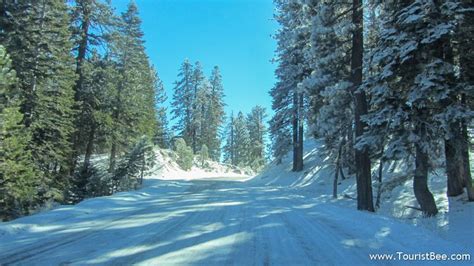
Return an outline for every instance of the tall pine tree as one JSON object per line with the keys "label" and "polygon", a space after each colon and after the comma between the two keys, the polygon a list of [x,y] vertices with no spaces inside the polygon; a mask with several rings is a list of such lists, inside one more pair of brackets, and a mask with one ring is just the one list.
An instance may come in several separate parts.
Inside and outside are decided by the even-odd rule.
{"label": "tall pine tree", "polygon": [[16,70],[22,95],[21,111],[24,115],[23,123],[31,134],[29,147],[36,165],[42,172],[45,178],[45,185],[38,188],[40,195],[43,199],[55,198],[60,200],[62,195],[61,191],[66,191],[68,186],[68,171],[71,148],[70,135],[73,129],[72,121],[73,113],[73,86],[76,78],[71,54],[72,44],[70,40],[69,19],[66,3],[60,0],[41,0],[39,1],[4,1],[3,5],[2,28],[0,40],[10,51],[14,69]]}

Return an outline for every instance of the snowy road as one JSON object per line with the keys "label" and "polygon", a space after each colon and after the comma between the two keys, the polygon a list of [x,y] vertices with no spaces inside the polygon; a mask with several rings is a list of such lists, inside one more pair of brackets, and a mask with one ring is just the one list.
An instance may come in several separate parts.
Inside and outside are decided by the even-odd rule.
{"label": "snowy road", "polygon": [[[255,186],[240,182],[227,182],[216,180],[181,182],[169,182],[173,186],[157,189],[152,188],[86,201],[74,207],[66,207],[10,222],[0,226],[0,265],[85,265],[90,264],[113,265],[347,265],[358,265],[370,263],[369,254],[405,252],[409,253],[432,252],[444,253],[467,252],[460,247],[440,239],[426,231],[372,214],[354,211],[329,204],[319,204],[311,199],[295,196],[276,188]],[[377,262],[379,264],[401,264],[398,260]]]}

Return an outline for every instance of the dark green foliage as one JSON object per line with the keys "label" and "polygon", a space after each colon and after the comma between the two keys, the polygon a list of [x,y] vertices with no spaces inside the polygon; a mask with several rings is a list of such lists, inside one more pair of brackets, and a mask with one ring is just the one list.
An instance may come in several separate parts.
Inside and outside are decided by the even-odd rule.
{"label": "dark green foliage", "polygon": [[113,14],[111,7],[107,4],[99,0],[75,0],[71,5],[71,22],[73,46],[73,50],[75,57],[77,80],[74,86],[74,95],[76,115],[74,122],[74,130],[71,137],[72,141],[72,151],[70,161],[71,172],[74,172],[78,159],[78,155],[85,154],[84,164],[88,164],[99,131],[97,119],[93,119],[94,114],[98,112],[104,104],[99,105],[99,102],[103,102],[100,96],[108,92],[100,92],[105,86],[106,80],[103,74],[104,67],[96,50],[107,48],[108,44],[107,39],[114,27],[116,18]]}
{"label": "dark green foliage", "polygon": [[168,122],[166,113],[167,109],[163,106],[167,99],[167,98],[163,84],[158,75],[155,75],[156,81],[155,80],[156,85],[155,98],[155,105],[157,109],[156,114],[156,127],[153,139],[154,144],[162,148],[168,148],[170,145],[170,133],[168,127]]}
{"label": "dark green foliage", "polygon": [[[0,57],[2,69],[1,84],[1,123],[2,151],[0,189],[1,193],[2,219],[23,215],[33,208],[49,201],[59,201],[65,203],[77,202],[86,197],[104,195],[136,187],[149,165],[149,156],[152,148],[147,141],[142,140],[142,136],[159,138],[159,144],[164,146],[167,140],[165,109],[156,110],[155,104],[161,105],[166,99],[162,85],[146,54],[136,5],[132,2],[120,18],[116,17],[107,3],[99,0],[77,0],[67,3],[61,0],[4,0],[0,6],[0,43],[10,52],[14,71],[10,71],[10,64],[2,47]],[[106,173],[103,168],[92,163],[93,154],[101,153],[111,151],[110,173]],[[134,149],[132,143],[138,143]]]}
{"label": "dark green foliage", "polygon": [[28,148],[32,155],[36,165],[43,175],[42,184],[38,189],[41,200],[47,200],[52,197],[57,200],[61,200],[62,196],[58,191],[66,191],[68,186],[68,160],[70,156],[70,135],[73,130],[72,120],[73,114],[73,86],[76,78],[71,54],[72,44],[70,40],[71,33],[69,29],[70,19],[67,12],[67,7],[63,0],[51,0],[25,1],[4,1],[3,8],[6,15],[2,17],[1,24],[6,25],[0,36],[0,40],[10,51],[13,63],[13,67],[17,72],[21,94],[21,111],[24,115],[23,123],[32,136]]}
{"label": "dark green foliage", "polygon": [[226,144],[224,148],[224,156],[225,162],[238,166],[244,167],[250,165],[250,145],[251,141],[250,139],[249,130],[247,126],[247,122],[242,112],[239,112],[235,119],[232,114],[227,128],[227,137]]}
{"label": "dark green foliage", "polygon": [[156,127],[155,93],[157,85],[156,73],[149,64],[147,55],[145,53],[143,37],[143,33],[140,28],[141,22],[138,15],[137,6],[131,1],[126,11],[122,14],[118,31],[113,34],[111,49],[112,58],[116,63],[118,72],[116,89],[111,95],[112,97],[111,102],[113,107],[112,114],[112,128],[110,140],[111,147],[109,171],[113,172],[116,165],[116,157],[131,143],[135,142],[143,135],[153,138]]}
{"label": "dark green foliage", "polygon": [[221,73],[218,67],[215,66],[208,81],[204,76],[201,64],[198,62],[193,66],[186,59],[182,65],[175,85],[172,104],[173,108],[172,113],[177,122],[174,128],[177,132],[192,148],[194,154],[198,153],[201,146],[206,145],[209,150],[211,160],[219,161],[221,152],[220,149],[221,144],[220,137],[220,132],[224,119],[224,111],[223,109],[225,105],[223,101],[224,96]]}
{"label": "dark green foliage", "polygon": [[255,106],[247,116],[247,126],[249,133],[250,144],[249,151],[249,165],[252,169],[257,171],[261,169],[266,163],[265,152],[265,137],[267,129],[265,124],[266,114],[265,108],[259,106]]}
{"label": "dark green foliage", "polygon": [[4,47],[0,45],[0,221],[15,218],[27,214],[37,203],[37,196],[38,174],[32,159],[31,152],[27,149],[31,136],[22,123],[23,117],[20,111],[19,104],[18,93],[16,85],[17,80],[15,71],[11,69],[11,61],[6,53]]}

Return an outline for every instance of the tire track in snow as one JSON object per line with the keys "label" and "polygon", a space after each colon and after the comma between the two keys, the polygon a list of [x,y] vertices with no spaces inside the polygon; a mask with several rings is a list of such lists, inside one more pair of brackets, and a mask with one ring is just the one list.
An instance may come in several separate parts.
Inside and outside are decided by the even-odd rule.
{"label": "tire track in snow", "polygon": [[[128,219],[133,216],[134,216],[150,213],[148,206],[132,212],[125,212],[123,216],[111,220],[101,226],[92,228],[91,227],[96,225],[91,225],[89,229],[76,233],[72,236],[65,239],[59,236],[52,239],[48,239],[48,241],[35,244],[27,245],[19,250],[16,248],[12,249],[15,251],[10,250],[1,255],[0,260],[0,265],[10,265],[15,264],[29,260],[39,255],[44,255],[45,253],[49,253],[57,248],[67,246],[71,244],[84,239],[108,228],[115,226],[117,222]],[[202,191],[209,188],[208,185],[202,186],[195,183],[178,197],[174,200],[179,200],[185,197]],[[173,216],[170,214],[164,217]]]}
{"label": "tire track in snow", "polygon": [[[163,225],[156,226],[160,229],[154,235],[147,238],[135,244],[135,245],[139,246],[148,245],[154,245],[159,244],[160,241],[166,240],[166,237],[176,233],[176,231],[183,228],[188,224],[192,224],[196,221],[201,221],[197,218],[205,217],[202,211],[196,210],[198,211],[190,212],[193,214],[190,216],[184,215],[178,222],[174,221],[168,221],[166,225],[162,228]],[[146,256],[146,255],[154,251],[152,250],[148,250],[143,252],[139,252],[135,254],[111,260],[106,263],[108,265],[130,265],[138,262]],[[207,196],[204,205],[210,201],[209,196]]]}

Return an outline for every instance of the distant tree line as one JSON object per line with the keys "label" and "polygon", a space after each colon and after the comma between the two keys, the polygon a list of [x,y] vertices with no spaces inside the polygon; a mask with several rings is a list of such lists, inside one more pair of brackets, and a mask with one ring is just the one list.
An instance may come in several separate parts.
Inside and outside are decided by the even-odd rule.
{"label": "distant tree line", "polygon": [[[172,138],[180,139],[174,147],[183,154],[189,154],[183,146],[189,146],[193,154],[198,154],[218,162],[222,160],[227,163],[238,166],[249,167],[258,171],[265,163],[265,149],[264,138],[266,133],[265,120],[265,109],[257,105],[246,118],[240,111],[236,119],[231,115],[229,125],[224,128],[225,118],[225,111],[224,90],[221,73],[218,66],[214,67],[209,78],[205,77],[201,63],[198,61],[193,65],[186,59],[179,68],[178,79],[174,84],[173,99],[171,106],[174,123]],[[190,169],[190,164],[185,164],[185,168]],[[221,145],[225,142],[224,148]]]}

